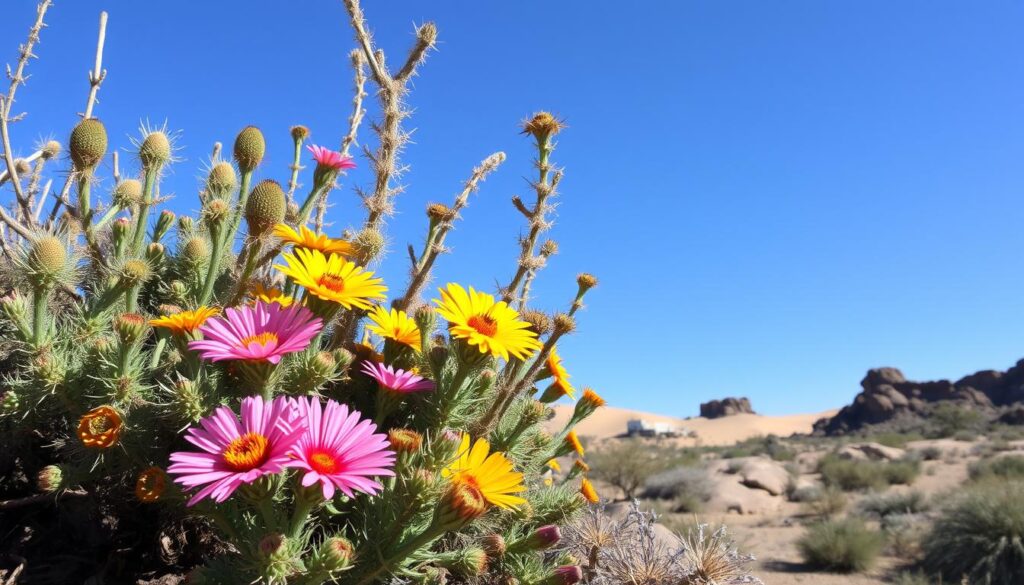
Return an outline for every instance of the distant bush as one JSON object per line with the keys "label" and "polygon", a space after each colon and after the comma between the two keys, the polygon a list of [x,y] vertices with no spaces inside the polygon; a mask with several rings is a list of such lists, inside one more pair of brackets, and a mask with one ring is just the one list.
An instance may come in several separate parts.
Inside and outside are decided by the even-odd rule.
{"label": "distant bush", "polygon": [[721,451],[721,457],[725,459],[731,459],[764,455],[776,461],[784,462],[795,460],[796,452],[787,446],[775,435],[754,437],[738,443]]}
{"label": "distant bush", "polygon": [[912,490],[912,491],[881,494],[873,494],[866,497],[858,503],[858,511],[864,515],[884,518],[891,515],[908,514],[918,514],[928,510],[928,503],[926,497],[920,491]]}
{"label": "distant bush", "polygon": [[916,452],[922,460],[928,461],[932,461],[941,459],[943,455],[943,450],[936,446],[927,446],[917,451]]}
{"label": "distant bush", "polygon": [[924,553],[924,566],[939,573],[951,583],[958,583],[963,577],[967,582],[991,585],[1018,585],[1024,581],[1024,481],[994,479],[971,486],[948,504],[923,542]]}
{"label": "distant bush", "polygon": [[805,514],[822,518],[831,518],[838,515],[843,512],[846,508],[848,501],[846,494],[841,490],[833,486],[818,490],[817,496],[804,502],[803,509]]}
{"label": "distant bush", "polygon": [[908,442],[924,439],[922,434],[915,432],[884,432],[868,436],[866,440],[887,446],[898,448],[904,448]]}
{"label": "distant bush", "polygon": [[921,550],[921,542],[926,532],[928,525],[921,514],[891,514],[883,517],[881,527],[886,539],[887,548],[893,556],[904,559],[917,558]]}
{"label": "distant bush", "polygon": [[959,437],[975,436],[985,425],[985,418],[982,413],[974,409],[961,406],[948,402],[940,402],[932,411],[928,419],[931,430],[929,434],[935,437],[954,437],[960,440],[972,440]]}
{"label": "distant bush", "polygon": [[829,520],[810,525],[797,544],[804,561],[812,567],[838,572],[859,572],[871,568],[881,550],[883,543],[882,534],[867,528],[862,521],[855,519],[846,519],[841,521]]}
{"label": "distant bush", "polygon": [[787,497],[790,502],[809,502],[817,500],[821,498],[823,489],[819,486],[815,485],[798,487],[792,486],[787,489]]}
{"label": "distant bush", "polygon": [[971,463],[968,469],[970,478],[975,481],[980,481],[985,479],[994,477],[1008,479],[1024,479],[1024,456],[1008,455],[981,460]]}
{"label": "distant bush", "polygon": [[903,572],[898,575],[895,578],[892,582],[893,585],[934,585],[935,582],[925,574],[920,572],[915,573],[909,572]]}
{"label": "distant bush", "polygon": [[679,503],[677,512],[699,512],[699,504],[707,501],[712,496],[712,483],[705,470],[697,467],[680,467],[661,472],[649,477],[645,483],[641,496],[648,499],[675,500]]}
{"label": "distant bush", "polygon": [[625,439],[603,446],[599,449],[594,449],[588,460],[592,470],[591,475],[621,489],[628,500],[633,498],[651,475],[675,466],[687,455],[675,449],[650,444],[638,439]]}
{"label": "distant bush", "polygon": [[825,485],[837,487],[845,491],[857,491],[871,489],[880,489],[891,484],[911,484],[920,473],[920,462],[914,459],[887,462],[844,459],[834,455],[828,455],[819,461],[818,470]]}

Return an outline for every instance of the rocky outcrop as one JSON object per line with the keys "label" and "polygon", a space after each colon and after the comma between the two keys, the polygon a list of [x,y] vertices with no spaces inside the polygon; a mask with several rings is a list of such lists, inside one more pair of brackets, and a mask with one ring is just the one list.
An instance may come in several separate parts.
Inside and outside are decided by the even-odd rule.
{"label": "rocky outcrop", "polygon": [[903,458],[905,454],[905,450],[894,447],[890,447],[876,443],[861,443],[857,444],[853,444],[842,447],[837,453],[840,458],[856,460],[876,460],[895,461]]}
{"label": "rocky outcrop", "polygon": [[903,417],[926,416],[937,402],[948,401],[965,406],[986,410],[1013,405],[1024,401],[1024,359],[1005,372],[986,370],[964,377],[957,381],[942,380],[925,382],[908,381],[897,368],[885,367],[870,370],[861,382],[862,391],[855,398],[853,403],[843,408],[833,417],[819,420],[815,425],[815,431],[831,435],[847,433],[869,425],[882,423]]}
{"label": "rocky outcrop", "polygon": [[712,419],[746,413],[754,414],[751,404],[748,398],[744,397],[737,398],[731,397],[720,400],[713,400],[700,404],[700,416],[705,418]]}

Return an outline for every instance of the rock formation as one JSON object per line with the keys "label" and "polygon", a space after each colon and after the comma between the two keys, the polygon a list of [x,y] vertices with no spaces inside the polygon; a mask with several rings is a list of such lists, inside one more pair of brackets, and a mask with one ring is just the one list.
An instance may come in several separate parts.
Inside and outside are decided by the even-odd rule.
{"label": "rock formation", "polygon": [[743,397],[738,398],[728,397],[721,400],[713,400],[700,404],[700,416],[705,418],[712,419],[744,413],[754,414],[749,398]]}

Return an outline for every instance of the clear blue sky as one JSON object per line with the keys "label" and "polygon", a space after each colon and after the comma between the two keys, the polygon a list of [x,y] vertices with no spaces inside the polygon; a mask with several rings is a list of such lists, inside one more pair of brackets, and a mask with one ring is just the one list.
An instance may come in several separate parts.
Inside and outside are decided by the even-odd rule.
{"label": "clear blue sky", "polygon": [[[646,3],[641,9],[622,2],[428,2],[407,0],[366,3],[371,26],[394,64],[410,44],[413,23],[436,20],[441,42],[414,85],[414,141],[405,155],[407,189],[388,228],[392,253],[381,272],[395,291],[405,287],[404,246],[423,237],[425,202],[450,200],[472,166],[495,149],[508,152],[508,162],[485,184],[450,239],[456,255],[443,258],[438,276],[486,288],[510,276],[521,219],[508,204],[511,194],[529,194],[523,177],[532,176],[530,141],[517,134],[516,122],[537,109],[552,109],[569,121],[553,159],[567,170],[553,235],[563,249],[536,285],[544,308],[562,307],[572,295],[577,271],[590,270],[602,278],[563,353],[576,383],[593,385],[617,406],[681,415],[695,414],[700,401],[727,395],[749,395],[756,409],[769,413],[814,412],[849,402],[867,368],[893,364],[913,378],[955,377],[983,368],[1005,368],[1024,355],[1024,37],[1020,33],[1024,4],[1005,1],[726,2],[715,0]],[[237,130],[249,123],[263,127],[271,146],[260,177],[287,180],[290,124],[308,124],[316,141],[336,146],[349,116],[351,33],[340,1],[150,2],[64,0],[54,8],[18,104],[31,114],[13,130],[22,155],[40,135],[64,140],[84,105],[99,10],[110,11],[105,67],[110,70],[95,114],[106,121],[114,145],[125,149],[140,120],[163,121],[181,131],[182,158],[163,183],[175,210],[195,210],[199,169],[215,139],[230,145]],[[2,58],[10,62],[34,15],[34,0],[8,1],[0,28]],[[333,197],[335,229],[360,222],[364,215],[350,187],[370,182],[364,161]]]}

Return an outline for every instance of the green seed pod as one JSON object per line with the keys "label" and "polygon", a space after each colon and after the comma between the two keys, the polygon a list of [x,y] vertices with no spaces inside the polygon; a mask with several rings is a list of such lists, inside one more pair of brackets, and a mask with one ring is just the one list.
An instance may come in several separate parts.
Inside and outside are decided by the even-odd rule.
{"label": "green seed pod", "polygon": [[194,236],[187,241],[182,249],[182,259],[193,265],[202,265],[209,259],[210,253],[209,244],[205,238],[198,236]]}
{"label": "green seed pod", "polygon": [[73,130],[69,142],[70,153],[74,168],[77,172],[92,172],[105,155],[108,142],[105,128],[99,120],[94,118],[88,118],[80,121]]}
{"label": "green seed pod", "polygon": [[223,197],[228,195],[235,189],[237,182],[237,177],[233,166],[229,162],[222,161],[213,166],[208,175],[206,187],[208,192],[212,195],[218,197]]}
{"label": "green seed pod", "polygon": [[129,208],[135,206],[142,199],[142,185],[140,181],[135,179],[125,179],[119,183],[114,189],[111,195],[113,201],[115,205],[121,208]]}
{"label": "green seed pod", "polygon": [[248,126],[241,131],[236,138],[234,146],[234,158],[240,170],[244,173],[253,171],[261,162],[265,153],[266,145],[264,137],[261,131],[256,126]]}
{"label": "green seed pod", "polygon": [[167,135],[161,131],[153,131],[147,135],[140,146],[138,155],[144,169],[149,170],[158,170],[171,159],[171,144]]}
{"label": "green seed pod", "polygon": [[269,231],[276,225],[284,220],[286,209],[286,196],[279,183],[272,180],[263,180],[252,191],[247,201],[245,212],[245,216],[248,226],[248,233],[252,236],[260,236]]}
{"label": "green seed pod", "polygon": [[31,268],[39,275],[51,280],[55,278],[65,269],[68,258],[68,252],[66,246],[58,237],[47,235],[36,240],[32,245],[28,254],[28,261]]}

